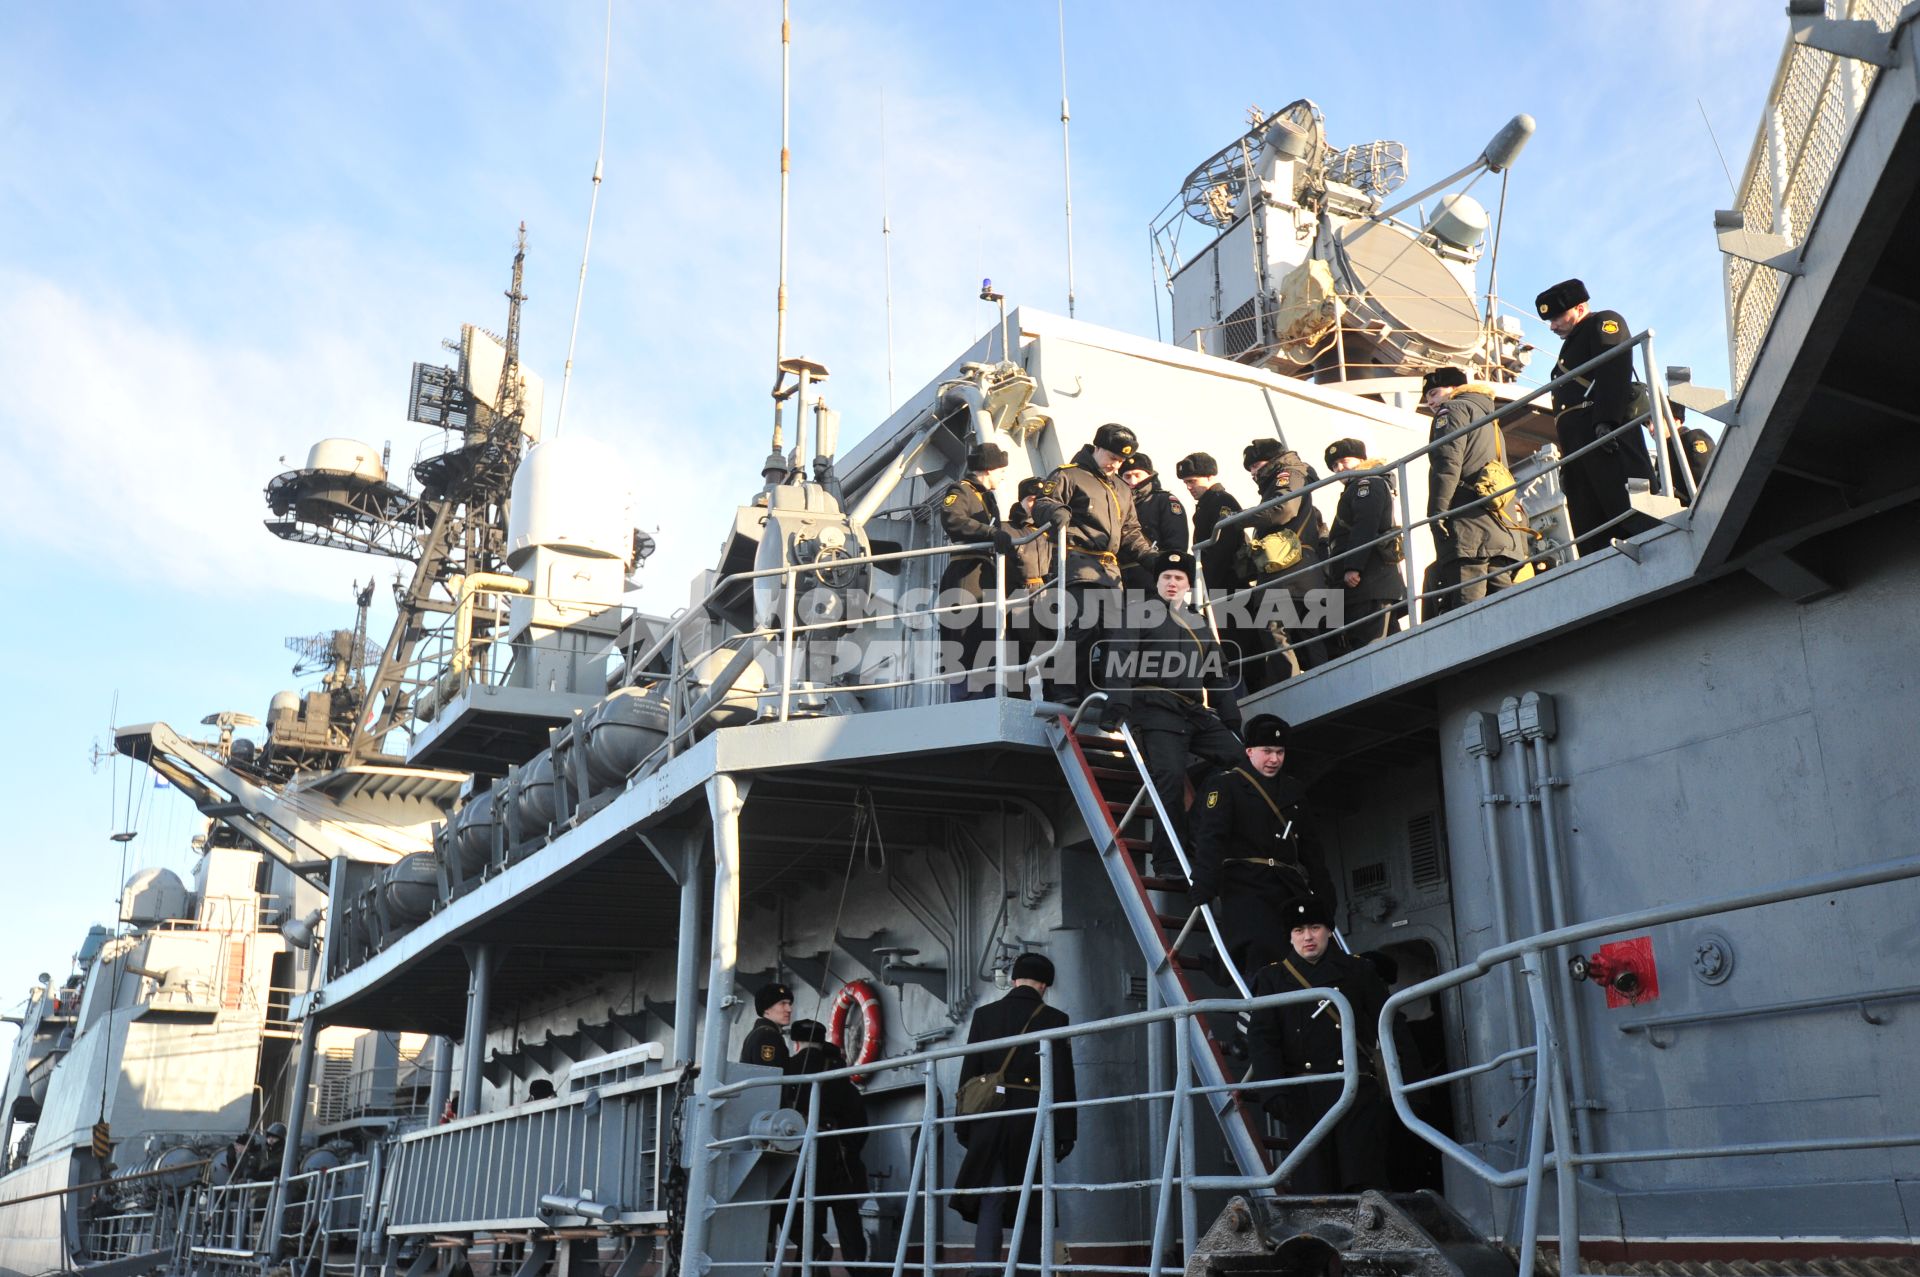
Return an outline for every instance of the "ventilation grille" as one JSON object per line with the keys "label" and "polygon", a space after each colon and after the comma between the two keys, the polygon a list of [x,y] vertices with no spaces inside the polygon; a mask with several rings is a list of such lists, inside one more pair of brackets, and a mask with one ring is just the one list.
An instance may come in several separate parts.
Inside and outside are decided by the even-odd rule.
{"label": "ventilation grille", "polygon": [[1147,979],[1144,975],[1128,974],[1125,978],[1124,996],[1128,999],[1145,1003],[1147,997]]}
{"label": "ventilation grille", "polygon": [[1256,316],[1256,299],[1249,300],[1229,315],[1224,322],[1222,334],[1223,346],[1222,355],[1232,359],[1258,344],[1259,331]]}
{"label": "ventilation grille", "polygon": [[1389,881],[1387,866],[1384,862],[1375,862],[1353,868],[1350,874],[1352,888],[1356,893],[1385,890]]}
{"label": "ventilation grille", "polygon": [[344,1121],[351,1115],[354,1097],[353,1092],[354,1053],[352,1046],[334,1046],[328,1048],[321,1060],[316,1089],[315,1118],[318,1123],[326,1124]]}
{"label": "ventilation grille", "polygon": [[1407,827],[1410,870],[1413,884],[1418,888],[1430,888],[1444,886],[1448,874],[1445,850],[1435,812],[1425,812],[1410,819]]}

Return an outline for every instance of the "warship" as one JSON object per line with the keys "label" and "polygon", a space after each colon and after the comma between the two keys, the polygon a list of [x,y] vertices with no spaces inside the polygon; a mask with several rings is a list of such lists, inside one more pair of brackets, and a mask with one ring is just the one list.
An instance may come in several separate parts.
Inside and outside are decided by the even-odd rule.
{"label": "warship", "polygon": [[[1036,1233],[1040,1272],[1252,1273],[1909,1272],[1920,1259],[1920,1115],[1912,1098],[1916,793],[1908,740],[1919,457],[1897,377],[1920,318],[1920,53],[1911,4],[1799,1],[1733,209],[1714,214],[1726,266],[1729,393],[1659,364],[1650,330],[1603,357],[1632,361],[1655,471],[1606,545],[1579,552],[1561,499],[1552,391],[1591,366],[1523,382],[1531,348],[1517,318],[1480,305],[1499,231],[1466,185],[1512,168],[1534,129],[1518,116],[1465,167],[1413,194],[1395,143],[1337,144],[1311,100],[1268,113],[1193,171],[1153,228],[1170,341],[1017,307],[843,453],[824,363],[779,351],[771,446],[712,563],[665,617],[629,605],[630,577],[651,549],[605,456],[577,436],[545,436],[543,383],[519,363],[522,252],[502,336],[463,327],[452,365],[414,365],[408,416],[440,432],[405,474],[372,444],[329,438],[267,486],[268,530],[291,542],[350,548],[409,564],[395,627],[376,654],[343,630],[321,689],[273,697],[258,744],[227,722],[212,742],[152,722],[116,728],[115,748],[175,783],[210,821],[192,883],[152,871],[127,884],[116,932],[93,931],[70,978],[34,989],[5,1086],[10,1166],[0,1181],[0,1273],[707,1275],[829,1265],[802,1240],[830,1233],[848,1273],[982,1270],[954,1217],[964,1059],[1024,1040],[1074,1059],[1072,1096],[1044,1069],[1004,1273]],[[1068,622],[1004,580],[1004,559],[942,537],[938,506],[976,444],[1003,448],[1011,479],[1050,473],[1107,421],[1125,421],[1164,455],[1276,439],[1307,456],[1357,434],[1396,478],[1406,615],[1396,632],[1247,696],[1294,725],[1287,767],[1306,781],[1346,943],[1399,969],[1381,1024],[1381,1082],[1400,1120],[1393,1185],[1342,1196],[1293,1195],[1289,1178],[1364,1084],[1352,1017],[1343,1013],[1342,1102],[1308,1131],[1272,1124],[1247,1081],[1241,1019],[1327,991],[1252,996],[1205,908],[1189,913],[1141,857],[1170,824],[1130,727],[1047,695]],[[1538,548],[1532,579],[1463,607],[1431,609],[1422,373],[1449,365],[1486,380]],[[739,1061],[754,990],[775,980],[830,1029],[849,1067],[800,1075]],[[987,553],[990,690],[964,698],[942,661],[940,575],[951,558]],[[969,1045],[969,1014],[1005,989],[1020,953],[1045,954],[1068,1026]],[[867,1108],[862,1190],[824,1191],[819,1086],[853,1076]],[[1702,474],[1676,462],[1676,406],[1713,419],[1719,442]],[[1070,1157],[1048,1116],[1079,1113]],[[275,1121],[277,1164],[247,1154]],[[1331,512],[1339,477],[1306,488]]]}

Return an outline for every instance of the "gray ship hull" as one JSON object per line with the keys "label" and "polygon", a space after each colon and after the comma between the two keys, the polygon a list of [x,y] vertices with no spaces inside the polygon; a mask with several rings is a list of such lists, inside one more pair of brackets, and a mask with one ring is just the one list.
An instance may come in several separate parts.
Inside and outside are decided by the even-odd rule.
{"label": "gray ship hull", "polygon": [[75,1181],[75,1159],[65,1150],[41,1156],[0,1177],[0,1273],[7,1277],[34,1277],[70,1268],[69,1213],[75,1198],[68,1190]]}

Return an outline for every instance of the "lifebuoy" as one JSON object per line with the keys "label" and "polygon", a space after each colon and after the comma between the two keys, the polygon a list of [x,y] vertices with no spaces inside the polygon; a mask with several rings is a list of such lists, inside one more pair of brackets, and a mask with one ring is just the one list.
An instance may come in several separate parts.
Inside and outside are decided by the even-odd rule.
{"label": "lifebuoy", "polygon": [[[845,1034],[851,1009],[858,1004],[861,1017],[861,1040],[857,1057],[848,1062],[853,1065],[869,1064],[879,1057],[883,1040],[882,1010],[877,992],[867,980],[853,980],[844,984],[836,996],[831,1011],[828,1029],[829,1040],[837,1047],[845,1048]],[[854,1074],[854,1082],[864,1082],[866,1077]]]}

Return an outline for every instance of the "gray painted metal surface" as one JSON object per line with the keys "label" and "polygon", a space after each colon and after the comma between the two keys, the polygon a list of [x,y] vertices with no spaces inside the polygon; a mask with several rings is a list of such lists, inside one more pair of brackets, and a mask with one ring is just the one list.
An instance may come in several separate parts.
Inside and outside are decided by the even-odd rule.
{"label": "gray painted metal surface", "polygon": [[543,1207],[542,1198],[555,1195],[586,1199],[612,1211],[619,1224],[658,1224],[666,1219],[661,1183],[664,1155],[681,1073],[674,1070],[573,1095],[538,1101],[413,1132],[395,1141],[386,1175],[382,1208],[387,1233],[398,1236],[500,1228],[544,1228],[587,1219],[586,1213]]}

